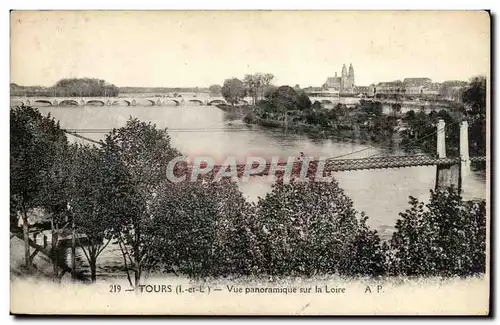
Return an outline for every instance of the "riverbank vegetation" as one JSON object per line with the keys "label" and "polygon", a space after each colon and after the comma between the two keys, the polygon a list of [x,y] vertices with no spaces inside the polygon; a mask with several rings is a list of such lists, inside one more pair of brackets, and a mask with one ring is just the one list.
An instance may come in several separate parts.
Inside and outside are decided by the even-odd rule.
{"label": "riverbank vegetation", "polygon": [[289,132],[296,132],[305,133],[318,138],[338,138],[349,139],[363,143],[369,142],[395,150],[401,149],[409,153],[424,153],[435,155],[436,149],[436,124],[440,118],[446,122],[446,147],[448,156],[459,156],[459,134],[460,122],[464,120],[468,121],[469,129],[470,156],[486,156],[486,79],[482,77],[472,78],[463,94],[463,104],[446,110],[433,110],[427,113],[423,109],[413,110],[402,113],[402,107],[400,103],[392,103],[390,113],[383,113],[383,103],[375,99],[368,100],[360,98],[359,103],[348,105],[339,103],[329,108],[325,108],[324,104],[317,101],[312,103],[307,95],[299,88],[294,88],[287,86],[269,89],[255,104],[253,110],[246,115],[242,120],[248,124],[256,124],[267,127],[277,127],[285,129]]}
{"label": "riverbank vegetation", "polygon": [[116,97],[119,93],[119,88],[116,86],[105,81],[105,80],[93,78],[66,78],[58,81],[54,86],[50,87],[28,86],[30,87],[21,86],[14,84],[10,84],[10,90],[11,96],[29,96],[52,97]]}
{"label": "riverbank vegetation", "polygon": [[[426,205],[411,197],[408,210],[401,213],[391,240],[382,242],[377,232],[368,226],[366,215],[353,209],[353,203],[335,180],[331,182],[309,182],[275,183],[270,192],[256,203],[247,202],[235,183],[228,179],[217,182],[192,182],[170,183],[166,177],[166,168],[169,161],[180,154],[171,144],[167,131],[136,119],[127,120],[126,125],[111,132],[97,146],[70,144],[54,119],[28,107],[11,108],[11,232],[18,233],[17,218],[21,216],[25,243],[25,259],[28,273],[36,272],[36,266],[31,264],[31,245],[28,238],[30,227],[27,217],[30,210],[41,209],[50,221],[53,237],[70,228],[87,239],[80,243],[91,268],[91,280],[95,282],[100,253],[109,245],[118,245],[123,258],[122,265],[131,286],[137,286],[147,274],[173,273],[194,278],[256,276],[309,276],[332,275],[355,277],[397,275],[420,276],[468,276],[485,272],[486,202],[465,202],[453,188],[431,192],[430,202]],[[291,89],[279,88],[270,97],[270,106],[290,99]],[[309,105],[296,98],[295,106]],[[56,252],[58,243],[53,241],[51,251]],[[53,274],[56,280],[61,274]]]}

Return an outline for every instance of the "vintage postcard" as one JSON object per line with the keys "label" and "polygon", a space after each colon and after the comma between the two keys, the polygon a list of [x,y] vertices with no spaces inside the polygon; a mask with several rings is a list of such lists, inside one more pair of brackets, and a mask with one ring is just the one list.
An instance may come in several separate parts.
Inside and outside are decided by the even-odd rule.
{"label": "vintage postcard", "polygon": [[239,315],[489,315],[490,301],[490,14],[483,11],[15,11],[10,12],[10,310],[12,314]]}

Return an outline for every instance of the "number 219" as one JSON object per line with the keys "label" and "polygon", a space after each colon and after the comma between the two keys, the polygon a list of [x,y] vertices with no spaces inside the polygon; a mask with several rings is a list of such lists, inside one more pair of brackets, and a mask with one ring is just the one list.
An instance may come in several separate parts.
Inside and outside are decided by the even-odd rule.
{"label": "number 219", "polygon": [[110,285],[110,290],[109,292],[113,293],[117,293],[121,291],[121,286],[119,285]]}

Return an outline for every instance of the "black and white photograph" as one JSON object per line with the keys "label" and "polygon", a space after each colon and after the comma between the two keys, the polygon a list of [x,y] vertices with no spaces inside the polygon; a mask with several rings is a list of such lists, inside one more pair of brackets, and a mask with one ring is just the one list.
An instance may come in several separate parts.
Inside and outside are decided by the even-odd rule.
{"label": "black and white photograph", "polygon": [[490,314],[490,242],[491,133],[490,12],[477,10],[445,11],[164,10],[138,11],[110,10],[11,10],[10,15],[10,310],[11,314],[108,315],[484,315]]}

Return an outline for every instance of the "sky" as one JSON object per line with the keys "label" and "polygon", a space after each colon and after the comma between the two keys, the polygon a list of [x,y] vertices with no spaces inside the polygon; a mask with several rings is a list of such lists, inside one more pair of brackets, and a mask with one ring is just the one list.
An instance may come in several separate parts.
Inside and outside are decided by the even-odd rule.
{"label": "sky", "polygon": [[169,87],[206,86],[223,83],[224,79],[260,72],[275,74],[274,85],[320,86],[336,72],[340,75],[343,64],[355,66],[355,85],[366,85],[383,81],[401,80],[407,77],[428,77],[437,82],[448,80],[466,80],[476,75],[490,75],[490,21],[487,12],[459,11],[181,11],[12,11],[11,16],[11,81],[21,85],[51,86],[61,78],[90,77],[100,78],[119,86]]}

